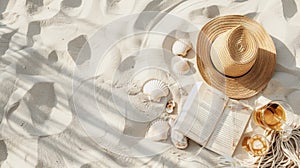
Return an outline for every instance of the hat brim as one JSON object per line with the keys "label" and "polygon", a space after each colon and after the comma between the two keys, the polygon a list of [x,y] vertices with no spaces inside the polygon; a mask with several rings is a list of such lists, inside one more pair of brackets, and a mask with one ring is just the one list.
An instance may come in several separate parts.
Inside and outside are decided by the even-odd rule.
{"label": "hat brim", "polygon": [[[210,85],[225,93],[229,97],[235,99],[244,99],[249,98],[255,95],[265,88],[272,77],[275,68],[276,62],[276,49],[273,42],[271,38],[265,30],[260,24],[253,20],[245,16],[237,15],[229,15],[227,16],[222,16],[215,18],[207,23],[201,30],[198,37],[197,46],[197,64],[200,72],[204,80]],[[215,68],[211,60],[210,55],[211,45],[217,36],[239,25],[243,25],[246,29],[250,30],[257,42],[258,48],[258,55],[256,60],[253,66],[249,72],[242,76],[238,77],[228,77],[222,74],[217,70]]]}

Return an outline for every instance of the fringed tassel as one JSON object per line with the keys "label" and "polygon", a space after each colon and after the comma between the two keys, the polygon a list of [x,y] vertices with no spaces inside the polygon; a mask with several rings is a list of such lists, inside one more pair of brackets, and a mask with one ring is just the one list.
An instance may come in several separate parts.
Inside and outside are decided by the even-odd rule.
{"label": "fringed tassel", "polygon": [[271,139],[271,145],[269,150],[267,154],[259,159],[257,163],[256,163],[258,167],[300,167],[300,127],[298,126],[299,127],[293,129],[289,137],[289,139],[285,140],[282,137],[281,133],[279,132],[274,132],[274,133]]}

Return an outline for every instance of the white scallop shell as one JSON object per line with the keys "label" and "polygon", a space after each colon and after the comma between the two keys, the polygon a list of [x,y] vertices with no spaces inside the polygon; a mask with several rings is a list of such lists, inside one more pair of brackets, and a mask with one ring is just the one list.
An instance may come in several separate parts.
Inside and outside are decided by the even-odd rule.
{"label": "white scallop shell", "polygon": [[186,56],[188,52],[191,48],[192,44],[191,46],[190,40],[189,42],[187,39],[180,39],[176,40],[173,44],[172,49],[172,53],[175,55],[182,56]]}
{"label": "white scallop shell", "polygon": [[151,80],[145,83],[143,87],[143,93],[148,95],[150,99],[151,100],[159,102],[161,98],[167,96],[169,93],[169,89],[167,85],[163,82],[159,80],[154,80],[156,79],[152,80]]}
{"label": "white scallop shell", "polygon": [[166,121],[159,119],[154,121],[153,121],[150,126],[147,132],[146,133],[145,138],[149,139],[153,141],[163,141],[167,139],[168,137],[170,127],[167,121]]}
{"label": "white scallop shell", "polygon": [[188,141],[186,136],[185,136],[180,132],[174,129],[172,129],[171,132],[171,140],[174,146],[179,149],[184,149],[188,147]]}
{"label": "white scallop shell", "polygon": [[190,66],[188,62],[188,61],[185,60],[179,57],[173,57],[171,62],[172,64],[172,69],[176,74],[183,75],[187,74],[190,70]]}

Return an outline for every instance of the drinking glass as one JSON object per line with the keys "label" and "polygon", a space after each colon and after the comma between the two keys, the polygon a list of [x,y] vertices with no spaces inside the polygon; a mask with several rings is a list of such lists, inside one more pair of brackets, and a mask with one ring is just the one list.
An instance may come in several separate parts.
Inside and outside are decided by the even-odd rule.
{"label": "drinking glass", "polygon": [[288,138],[291,133],[293,128],[290,126],[292,123],[291,121],[287,121],[287,116],[292,114],[294,113],[291,107],[287,102],[279,100],[274,100],[276,101],[272,101],[265,105],[261,107],[255,109],[253,113],[253,118],[255,123],[263,128],[267,130],[270,130],[279,131],[284,139],[288,139]]}

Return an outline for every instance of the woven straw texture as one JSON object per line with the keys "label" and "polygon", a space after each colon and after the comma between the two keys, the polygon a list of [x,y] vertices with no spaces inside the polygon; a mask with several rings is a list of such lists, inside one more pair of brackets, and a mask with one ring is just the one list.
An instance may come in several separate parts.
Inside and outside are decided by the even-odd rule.
{"label": "woven straw texture", "polygon": [[[206,24],[201,30],[198,37],[197,48],[197,64],[200,72],[204,80],[210,85],[225,93],[229,97],[235,99],[245,99],[255,95],[265,88],[272,76],[276,63],[276,50],[272,39],[260,24],[253,20],[244,16],[236,15],[228,15],[226,16],[222,16],[215,18]],[[240,47],[231,47],[226,50],[223,49],[221,45],[226,46],[237,45],[236,41],[239,39],[234,36],[240,32],[232,33],[226,33],[232,31],[245,31],[244,35],[247,36],[246,40],[242,40],[243,48],[241,51],[234,49]],[[223,66],[223,72],[220,67],[216,68],[211,57],[211,51],[212,45],[216,53],[221,54],[219,60],[221,65]],[[213,44],[217,38],[218,41],[220,35],[228,36],[227,41],[221,38],[220,42]],[[243,56],[243,60],[239,62],[238,57],[242,55]],[[243,64],[245,67],[241,69],[237,64]],[[231,53],[232,60],[228,59],[228,54]],[[241,72],[247,70],[247,73]],[[220,60],[224,60],[222,64]],[[220,51],[227,51],[228,53],[224,52]],[[227,68],[227,75],[225,71]],[[248,44],[244,44],[246,41]],[[239,54],[235,52],[240,52]]]}

